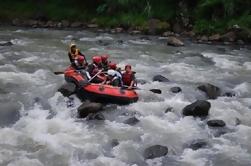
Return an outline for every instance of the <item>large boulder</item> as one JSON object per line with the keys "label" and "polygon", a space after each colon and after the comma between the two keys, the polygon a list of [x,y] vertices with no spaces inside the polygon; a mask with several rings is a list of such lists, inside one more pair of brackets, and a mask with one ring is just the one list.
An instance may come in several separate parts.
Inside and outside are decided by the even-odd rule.
{"label": "large boulder", "polygon": [[84,102],[83,104],[79,106],[77,110],[78,110],[79,119],[80,118],[84,118],[88,116],[89,114],[94,113],[94,114],[97,113],[102,110],[103,106],[101,103],[94,103],[88,102]]}
{"label": "large boulder", "polygon": [[167,155],[168,151],[168,148],[165,146],[159,145],[155,145],[150,147],[149,147],[144,150],[144,154],[143,155],[145,159],[151,159],[161,157]]}
{"label": "large boulder", "polygon": [[76,85],[73,83],[66,83],[62,85],[58,90],[58,91],[62,93],[63,96],[68,97],[76,92]]}
{"label": "large boulder", "polygon": [[21,105],[18,103],[7,102],[5,103],[1,103],[0,106],[0,126],[3,127],[8,126],[12,124],[13,124],[20,119],[20,114],[19,110],[21,109]]}
{"label": "large boulder", "polygon": [[182,110],[184,116],[204,117],[208,115],[209,114],[209,110],[211,106],[210,102],[203,100],[199,100],[183,108],[183,112]]}
{"label": "large boulder", "polygon": [[220,39],[220,34],[216,34],[209,36],[208,40],[209,39],[211,41],[219,41]]}
{"label": "large boulder", "polygon": [[216,99],[219,95],[220,97],[221,92],[220,88],[214,85],[207,83],[208,84],[203,84],[197,87],[198,89],[206,93],[207,97],[210,99]]}
{"label": "large boulder", "polygon": [[226,125],[224,121],[223,120],[219,120],[215,119],[216,120],[211,120],[207,121],[207,125],[211,127],[225,127]]}
{"label": "large boulder", "polygon": [[236,32],[232,31],[228,32],[224,34],[220,37],[221,39],[222,40],[226,42],[232,42],[236,41],[237,37]]}
{"label": "large boulder", "polygon": [[169,82],[169,80],[165,77],[161,75],[156,75],[153,77],[153,81],[164,82]]}
{"label": "large boulder", "polygon": [[168,37],[167,42],[168,45],[179,47],[177,46],[184,46],[184,43],[179,39],[173,36],[169,36],[171,37]]}

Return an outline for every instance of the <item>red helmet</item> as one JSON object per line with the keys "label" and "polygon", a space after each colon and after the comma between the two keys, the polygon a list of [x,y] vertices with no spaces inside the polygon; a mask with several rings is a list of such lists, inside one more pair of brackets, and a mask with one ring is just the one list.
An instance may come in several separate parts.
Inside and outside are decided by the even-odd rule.
{"label": "red helmet", "polygon": [[77,60],[79,64],[82,64],[84,61],[85,60],[83,56],[79,56]]}
{"label": "red helmet", "polygon": [[92,59],[93,63],[100,64],[102,61],[100,56],[96,56],[92,57]]}
{"label": "red helmet", "polygon": [[102,62],[106,62],[108,60],[109,56],[108,54],[103,54],[105,55],[101,55],[101,58]]}
{"label": "red helmet", "polygon": [[126,65],[125,66],[125,70],[129,67],[131,70],[132,66],[128,64]]}
{"label": "red helmet", "polygon": [[117,69],[117,65],[114,63],[109,63],[109,68],[115,70]]}

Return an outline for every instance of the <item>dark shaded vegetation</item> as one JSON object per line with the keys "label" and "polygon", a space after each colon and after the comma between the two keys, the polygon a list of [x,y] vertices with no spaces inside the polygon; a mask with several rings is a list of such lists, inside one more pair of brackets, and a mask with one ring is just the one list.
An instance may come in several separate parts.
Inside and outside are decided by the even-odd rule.
{"label": "dark shaded vegetation", "polygon": [[0,7],[0,20],[7,22],[17,18],[22,19],[33,19],[46,21],[50,20],[55,21],[67,20],[72,21],[79,21],[89,23],[95,23],[104,27],[114,27],[121,26],[125,28],[131,27],[137,29],[144,30],[145,26],[149,24],[148,20],[153,18],[160,20],[159,25],[165,29],[171,28],[178,24],[181,29],[189,30],[193,30],[197,33],[208,34],[217,33],[221,33],[232,27],[237,25],[242,28],[246,29],[250,31],[251,27],[251,0],[70,0],[25,0],[21,1],[17,0],[1,0]]}

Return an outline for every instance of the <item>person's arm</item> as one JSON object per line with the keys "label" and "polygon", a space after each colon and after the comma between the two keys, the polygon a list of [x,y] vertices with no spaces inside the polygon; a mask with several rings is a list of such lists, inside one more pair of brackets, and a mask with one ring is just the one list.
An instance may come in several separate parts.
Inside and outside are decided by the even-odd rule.
{"label": "person's arm", "polygon": [[85,62],[84,63],[86,67],[88,65],[88,63],[84,54],[83,54],[79,51],[78,50],[79,55],[82,56],[83,56]]}
{"label": "person's arm", "polygon": [[132,89],[133,85],[134,87],[135,81],[135,75],[133,73],[132,78],[132,80],[129,87],[128,88],[128,89]]}

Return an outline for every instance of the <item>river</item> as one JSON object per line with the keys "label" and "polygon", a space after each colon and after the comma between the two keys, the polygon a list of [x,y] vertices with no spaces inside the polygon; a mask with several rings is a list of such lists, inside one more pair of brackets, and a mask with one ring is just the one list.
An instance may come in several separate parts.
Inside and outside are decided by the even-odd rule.
{"label": "river", "polygon": [[[163,165],[178,166],[251,166],[251,53],[250,46],[230,46],[197,44],[186,39],[184,47],[175,47],[167,46],[165,40],[154,36],[132,36],[125,34],[116,34],[96,33],[87,31],[69,30],[28,29],[8,27],[1,27],[0,32],[0,42],[11,41],[13,46],[0,46],[0,111],[18,110],[20,117],[16,117],[15,113],[7,119],[0,118],[0,165],[17,166],[84,166],[117,166],[132,165],[136,166],[151,165],[159,166]],[[131,64],[136,72],[137,78],[146,80],[147,84],[139,85],[142,89],[160,88],[163,94],[155,94],[145,90],[138,90],[139,96],[139,102],[124,106],[108,105],[103,113],[106,119],[105,121],[89,121],[77,118],[77,107],[82,103],[74,96],[74,106],[69,108],[66,103],[68,99],[63,97],[57,90],[64,82],[64,77],[60,75],[54,75],[53,71],[63,71],[69,63],[67,54],[68,46],[71,41],[75,42],[90,62],[91,56],[104,53],[108,53],[113,61],[122,67],[126,64]],[[211,104],[209,119],[220,119],[226,121],[226,133],[215,136],[216,129],[209,128],[206,124],[206,120],[190,117],[182,117],[182,108],[198,99],[206,99],[205,94],[195,88],[201,83],[210,83],[220,87],[223,92],[233,92],[237,95],[233,97],[219,97],[215,100],[208,100]],[[166,146],[170,149],[166,156],[145,161],[142,155],[145,148],[156,144]],[[194,150],[185,146],[197,139],[204,140],[208,143],[207,147]],[[158,73],[169,78],[170,83],[152,82],[152,77]],[[126,118],[135,116],[141,121],[133,126],[122,123]],[[182,92],[175,94],[170,91],[170,87],[178,86],[182,88]],[[173,107],[173,111],[165,113],[167,107]],[[114,138],[119,142],[118,146],[113,146]]]}

